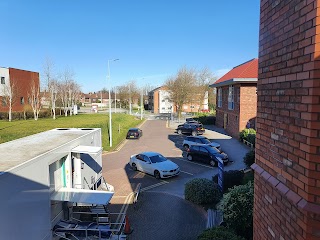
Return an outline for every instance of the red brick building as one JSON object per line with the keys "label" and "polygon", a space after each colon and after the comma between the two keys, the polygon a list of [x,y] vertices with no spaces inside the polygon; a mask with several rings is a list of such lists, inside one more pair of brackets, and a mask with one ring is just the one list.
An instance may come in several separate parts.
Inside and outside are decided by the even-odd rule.
{"label": "red brick building", "polygon": [[228,133],[232,136],[238,138],[241,131],[247,127],[255,128],[255,121],[257,110],[257,96],[256,92],[257,88],[258,68],[258,59],[253,59],[235,67],[210,86],[217,89],[216,118],[216,125],[225,128]]}
{"label": "red brick building", "polygon": [[320,240],[320,99],[320,2],[312,0],[261,0],[260,25],[258,100],[256,150],[256,162],[252,167],[255,171],[254,228],[254,240],[274,239],[303,240]]}
{"label": "red brick building", "polygon": [[13,98],[12,101],[13,105],[12,106],[12,111],[17,112],[22,112],[29,103],[31,90],[32,87],[39,88],[39,73],[30,71],[23,70],[12,68],[6,68],[0,67],[0,112],[4,112],[8,111],[8,103],[5,99],[5,96],[8,95],[8,87],[11,86],[11,90]]}

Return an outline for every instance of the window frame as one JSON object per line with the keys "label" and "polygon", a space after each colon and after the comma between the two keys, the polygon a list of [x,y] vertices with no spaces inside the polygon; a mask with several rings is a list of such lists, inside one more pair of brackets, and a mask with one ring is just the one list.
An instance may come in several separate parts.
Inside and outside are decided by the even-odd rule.
{"label": "window frame", "polygon": [[222,88],[220,88],[222,87],[218,88],[218,107],[221,108],[222,106]]}
{"label": "window frame", "polygon": [[0,78],[1,84],[3,84],[4,86],[5,82],[5,77],[0,76],[2,77]]}
{"label": "window frame", "polygon": [[230,85],[228,91],[228,110],[234,110],[234,86],[232,85]]}

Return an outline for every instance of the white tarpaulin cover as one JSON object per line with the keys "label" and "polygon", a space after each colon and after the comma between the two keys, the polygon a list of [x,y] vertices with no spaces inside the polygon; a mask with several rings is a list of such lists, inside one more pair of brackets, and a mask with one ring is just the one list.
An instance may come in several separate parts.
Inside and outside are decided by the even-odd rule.
{"label": "white tarpaulin cover", "polygon": [[114,193],[114,192],[96,190],[78,189],[72,188],[62,188],[57,191],[51,194],[51,200],[56,201],[63,201],[79,203],[95,204],[104,205],[108,204],[112,197]]}
{"label": "white tarpaulin cover", "polygon": [[100,153],[102,151],[102,147],[90,146],[85,146],[82,145],[78,146],[72,149],[71,152],[76,153],[81,153],[96,154]]}

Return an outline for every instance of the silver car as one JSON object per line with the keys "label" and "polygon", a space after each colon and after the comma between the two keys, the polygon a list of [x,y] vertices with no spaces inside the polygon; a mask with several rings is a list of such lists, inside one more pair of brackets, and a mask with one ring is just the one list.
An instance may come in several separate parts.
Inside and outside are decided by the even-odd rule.
{"label": "silver car", "polygon": [[221,150],[221,147],[219,143],[213,142],[212,142],[207,138],[203,136],[189,136],[184,139],[183,144],[184,149],[187,150],[193,145],[203,145],[201,144],[209,145],[209,146],[217,148],[219,150]]}
{"label": "silver car", "polygon": [[180,169],[178,165],[173,162],[169,160],[159,153],[155,152],[144,152],[130,156],[130,161],[129,163],[133,170],[138,170],[143,172],[154,176],[158,179],[162,178],[166,178],[178,175],[180,173]]}

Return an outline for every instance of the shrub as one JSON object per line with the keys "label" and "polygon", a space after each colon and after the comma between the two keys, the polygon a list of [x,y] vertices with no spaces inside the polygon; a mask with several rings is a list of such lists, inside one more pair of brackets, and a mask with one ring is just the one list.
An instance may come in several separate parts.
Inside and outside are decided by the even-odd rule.
{"label": "shrub", "polygon": [[242,184],[244,185],[248,183],[250,180],[253,184],[254,180],[254,171],[249,171],[250,172],[246,172],[244,175],[243,181]]}
{"label": "shrub", "polygon": [[244,162],[249,169],[250,167],[255,161],[255,150],[251,150],[245,155],[244,159],[243,157]]}
{"label": "shrub", "polygon": [[195,116],[194,119],[200,122],[205,125],[215,125],[216,119],[216,117],[212,115],[208,115],[212,113],[198,113],[196,118]]}
{"label": "shrub", "polygon": [[[229,188],[231,188],[235,186],[240,185],[242,184],[244,175],[243,171],[235,170],[232,170],[224,172],[223,179],[223,188],[224,192],[227,192]],[[218,175],[217,173],[214,177],[213,175],[213,182],[218,183]]]}
{"label": "shrub", "polygon": [[218,188],[218,185],[212,181],[208,179],[202,178],[197,178],[191,180],[185,184],[185,199],[192,202],[196,204],[215,204],[219,202],[222,196]]}
{"label": "shrub", "polygon": [[[254,142],[251,142],[253,137],[254,139],[256,135],[256,130],[251,128],[247,129],[245,129],[241,131],[239,135],[240,141],[246,140],[252,143]],[[251,141],[248,140],[250,139]],[[249,136],[250,134],[250,138]]]}
{"label": "shrub", "polygon": [[252,239],[253,231],[253,216],[254,188],[252,183],[248,182],[246,185],[242,185],[233,187],[228,193],[224,194],[221,202],[218,207],[220,209],[224,212],[224,220],[228,228],[233,229],[237,234],[246,238],[247,239]]}
{"label": "shrub", "polygon": [[237,235],[228,229],[224,227],[215,227],[217,228],[206,229],[203,233],[199,235],[197,239],[200,240],[245,240],[245,239]]}

